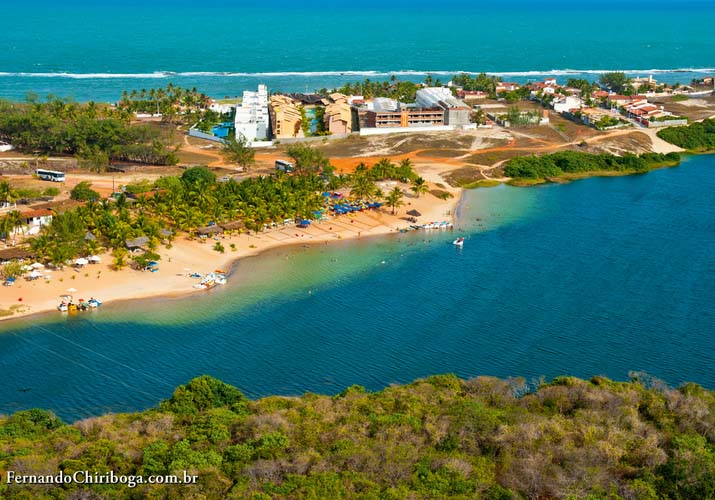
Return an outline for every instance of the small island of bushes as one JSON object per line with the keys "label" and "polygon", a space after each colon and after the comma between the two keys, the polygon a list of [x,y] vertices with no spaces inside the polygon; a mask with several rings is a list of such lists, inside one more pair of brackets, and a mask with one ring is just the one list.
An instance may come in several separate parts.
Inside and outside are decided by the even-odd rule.
{"label": "small island of bushes", "polygon": [[506,163],[504,169],[504,175],[512,178],[512,183],[519,185],[525,185],[543,182],[550,180],[557,181],[602,174],[603,175],[645,173],[655,168],[678,165],[681,157],[676,153],[661,154],[657,153],[646,153],[639,155],[628,154],[621,156],[609,154],[593,154],[570,151],[564,151],[540,156],[529,156],[513,158]]}

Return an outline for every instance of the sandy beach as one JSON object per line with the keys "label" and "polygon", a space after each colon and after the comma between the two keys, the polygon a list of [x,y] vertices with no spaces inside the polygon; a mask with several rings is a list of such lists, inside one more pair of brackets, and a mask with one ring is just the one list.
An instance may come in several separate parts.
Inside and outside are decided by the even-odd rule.
{"label": "sandy beach", "polygon": [[[292,226],[278,227],[256,234],[226,234],[215,237],[225,248],[225,253],[221,254],[213,249],[214,239],[188,239],[186,234],[178,235],[169,249],[161,245],[157,251],[161,256],[158,272],[138,271],[127,267],[119,271],[113,270],[111,253],[102,254],[100,263],[87,265],[81,268],[66,267],[62,270],[43,271],[43,277],[32,281],[18,278],[14,286],[0,286],[0,303],[2,310],[15,312],[0,318],[0,320],[13,320],[33,314],[56,311],[63,295],[72,295],[74,300],[96,298],[106,304],[116,301],[161,296],[172,296],[205,292],[192,287],[200,280],[187,276],[193,272],[204,274],[218,269],[228,271],[237,259],[256,255],[267,250],[283,246],[336,241],[397,233],[401,229],[409,227],[406,212],[415,208],[421,213],[420,224],[434,221],[451,220],[461,195],[461,189],[448,188],[453,198],[442,200],[428,193],[418,198],[410,193],[403,198],[405,205],[397,209],[396,214],[388,207],[348,215],[332,216],[327,221],[316,221],[307,228]],[[430,182],[440,182],[441,178],[434,171],[425,176]],[[396,182],[385,182],[382,190],[392,189]]]}

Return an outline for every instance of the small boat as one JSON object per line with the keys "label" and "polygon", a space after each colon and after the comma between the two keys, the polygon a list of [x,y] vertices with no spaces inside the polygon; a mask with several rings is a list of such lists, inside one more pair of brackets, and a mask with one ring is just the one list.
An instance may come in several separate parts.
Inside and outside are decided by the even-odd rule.
{"label": "small boat", "polygon": [[227,280],[225,274],[217,272],[213,272],[208,274],[204,277],[200,283],[194,285],[194,288],[207,290],[219,285],[227,284]]}
{"label": "small boat", "polygon": [[462,247],[464,243],[464,238],[462,237],[460,237],[453,241],[453,245],[460,247]]}
{"label": "small boat", "polygon": [[91,308],[97,308],[101,306],[102,304],[102,302],[97,299],[91,297],[87,303],[90,309]]}
{"label": "small boat", "polygon": [[59,307],[57,307],[60,312],[67,312],[68,310],[68,304],[64,302],[62,302],[62,303],[57,306]]}

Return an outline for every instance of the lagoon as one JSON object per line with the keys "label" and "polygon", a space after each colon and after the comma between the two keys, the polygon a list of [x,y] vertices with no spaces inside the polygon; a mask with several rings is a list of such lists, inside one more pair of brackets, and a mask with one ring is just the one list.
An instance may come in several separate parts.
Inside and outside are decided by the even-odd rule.
{"label": "lagoon", "polygon": [[[715,186],[715,155],[687,158],[681,166],[635,176],[584,179],[570,184],[520,188],[506,186],[468,191],[460,205],[455,233],[421,232],[317,246],[275,250],[237,263],[226,287],[188,298],[143,300],[107,305],[95,314],[65,318],[52,314],[10,322],[0,330],[0,364],[4,381],[0,389],[0,413],[35,407],[50,409],[69,420],[115,411],[133,411],[153,406],[170,395],[175,386],[206,373],[239,387],[252,398],[271,394],[336,393],[355,383],[374,389],[446,371],[465,377],[478,375],[538,377],[603,375],[623,381],[631,371],[643,371],[676,385],[690,380],[714,389],[715,336],[715,207],[711,201]],[[463,250],[450,245],[456,234],[467,238]]]}

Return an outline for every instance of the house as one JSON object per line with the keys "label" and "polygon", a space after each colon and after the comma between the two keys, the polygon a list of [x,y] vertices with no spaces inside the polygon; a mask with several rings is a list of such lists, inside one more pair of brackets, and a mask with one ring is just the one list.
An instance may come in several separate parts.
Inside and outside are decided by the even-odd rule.
{"label": "house", "polygon": [[49,225],[52,221],[53,213],[48,209],[35,209],[30,211],[21,212],[23,223],[27,227],[25,230],[26,234],[31,235],[38,234],[43,226]]}
{"label": "house", "polygon": [[637,91],[643,88],[648,90],[657,88],[657,80],[655,80],[651,74],[646,78],[635,78],[630,81],[630,84],[633,89]]}
{"label": "house", "polygon": [[457,90],[457,97],[465,101],[471,101],[480,100],[488,98],[489,94],[483,91],[477,91]]}
{"label": "house", "polygon": [[571,96],[564,96],[560,95],[560,96],[555,97],[552,103],[555,112],[560,114],[566,112],[574,111],[580,109],[583,105],[583,101],[579,97]]}
{"label": "house", "polygon": [[496,84],[495,92],[498,94],[504,92],[510,92],[515,91],[520,89],[522,87],[518,83],[512,82],[501,82]]}

